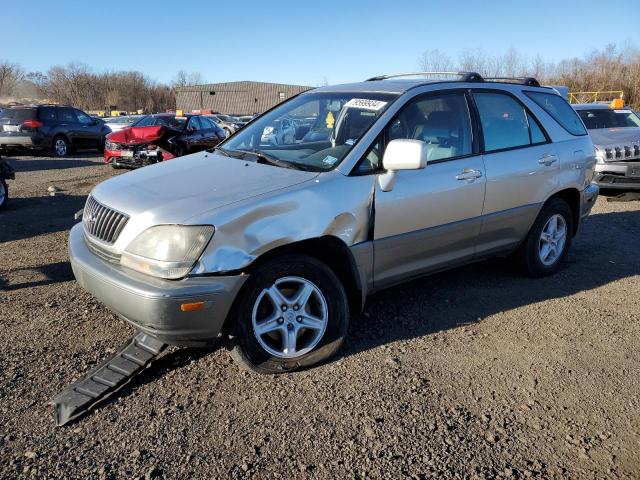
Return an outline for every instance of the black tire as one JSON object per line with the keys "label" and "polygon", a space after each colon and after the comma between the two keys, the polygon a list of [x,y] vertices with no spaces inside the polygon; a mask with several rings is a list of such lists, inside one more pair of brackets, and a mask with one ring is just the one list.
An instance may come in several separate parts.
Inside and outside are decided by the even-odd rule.
{"label": "black tire", "polygon": [[56,135],[52,141],[51,150],[52,155],[59,158],[67,156],[70,152],[70,146],[68,140],[64,136],[60,135]]}
{"label": "black tire", "polygon": [[180,157],[185,155],[188,153],[186,148],[184,145],[180,144],[178,144],[175,151],[175,157]]}
{"label": "black tire", "polygon": [[1,212],[6,205],[9,199],[9,192],[7,184],[5,180],[1,178],[0,179],[0,210]]}
{"label": "black tire", "polygon": [[[228,327],[227,345],[233,359],[241,368],[253,372],[265,374],[282,373],[314,366],[332,357],[341,347],[347,334],[349,314],[347,296],[342,284],[333,271],[320,261],[305,255],[294,254],[266,262],[255,270],[247,281],[235,302],[229,318],[231,323]],[[292,276],[301,278],[314,284],[323,295],[327,306],[327,322],[325,330],[318,343],[307,353],[295,358],[281,358],[270,353],[260,345],[253,330],[252,317],[254,306],[263,290],[274,284],[276,280]]]}
{"label": "black tire", "polygon": [[[567,202],[560,198],[553,198],[544,205],[529,232],[526,238],[516,253],[516,258],[522,271],[526,274],[532,277],[540,277],[550,275],[558,271],[566,260],[572,241],[574,229],[573,213]],[[561,251],[555,258],[551,264],[544,264],[540,257],[541,239],[542,232],[550,219],[556,215],[560,215],[564,220],[566,230],[565,241]]]}

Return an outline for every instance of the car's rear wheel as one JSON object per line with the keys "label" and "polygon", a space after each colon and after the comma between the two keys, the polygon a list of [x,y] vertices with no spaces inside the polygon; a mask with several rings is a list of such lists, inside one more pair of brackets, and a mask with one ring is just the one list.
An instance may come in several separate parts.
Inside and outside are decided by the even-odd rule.
{"label": "car's rear wheel", "polygon": [[245,285],[236,302],[230,319],[234,322],[230,327],[229,343],[232,357],[239,366],[247,370],[260,373],[279,373],[313,366],[333,356],[343,343],[348,328],[348,305],[346,293],[341,283],[332,270],[314,258],[297,254],[270,261],[257,268]]}
{"label": "car's rear wheel", "polygon": [[5,206],[9,198],[8,187],[4,179],[0,179],[0,210],[2,210]]}
{"label": "car's rear wheel", "polygon": [[61,136],[55,136],[52,143],[52,148],[51,150],[53,155],[57,157],[62,157],[66,156],[69,152],[69,144],[65,137]]}
{"label": "car's rear wheel", "polygon": [[555,273],[562,265],[566,259],[571,243],[573,235],[573,216],[570,206],[560,198],[554,198],[543,207],[526,238],[517,253],[520,264],[524,272],[533,277],[545,276]]}

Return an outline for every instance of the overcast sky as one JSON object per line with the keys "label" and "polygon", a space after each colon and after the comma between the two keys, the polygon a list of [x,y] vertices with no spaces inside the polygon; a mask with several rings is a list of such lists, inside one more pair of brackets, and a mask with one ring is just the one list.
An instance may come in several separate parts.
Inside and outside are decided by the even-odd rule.
{"label": "overcast sky", "polygon": [[416,70],[421,52],[437,48],[455,58],[466,49],[480,48],[490,55],[501,54],[512,46],[521,54],[532,57],[539,54],[549,61],[578,56],[611,43],[640,45],[640,0],[563,2],[559,1],[401,1],[299,0],[295,1],[205,0],[111,0],[100,2],[85,0],[15,0],[3,2],[0,11],[0,58],[20,63],[26,70],[45,70],[52,65],[78,61],[89,64],[96,70],[141,70],[157,81],[170,81],[179,69],[200,72],[207,81],[257,80],[316,86],[324,82],[339,83],[363,79],[377,74]]}

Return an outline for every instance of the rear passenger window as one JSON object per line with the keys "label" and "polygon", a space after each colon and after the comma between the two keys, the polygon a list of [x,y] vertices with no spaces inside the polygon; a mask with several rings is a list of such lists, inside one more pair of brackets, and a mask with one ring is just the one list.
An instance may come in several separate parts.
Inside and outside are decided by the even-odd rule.
{"label": "rear passenger window", "polygon": [[52,107],[41,107],[39,113],[39,119],[44,122],[53,122],[57,121],[58,117],[57,116],[57,109]]}
{"label": "rear passenger window", "polygon": [[536,92],[525,92],[526,95],[542,108],[567,131],[573,135],[577,136],[582,135],[586,135],[587,133],[582,122],[573,108],[568,104],[566,100],[559,95],[550,93]]}
{"label": "rear passenger window", "polygon": [[66,122],[70,122],[74,123],[77,122],[76,116],[75,115],[72,109],[68,108],[63,108],[59,110],[59,117],[61,121]]}
{"label": "rear passenger window", "polygon": [[528,115],[523,105],[509,95],[491,92],[477,92],[473,94],[478,109],[484,140],[484,145],[487,152],[521,147],[546,141],[541,128],[534,118]]}
{"label": "rear passenger window", "polygon": [[469,111],[464,93],[452,93],[432,96],[411,101],[407,104],[392,122],[388,128],[387,137],[389,141],[396,139],[415,139],[424,141],[427,145],[427,157],[428,161],[452,158],[472,154],[472,138]]}

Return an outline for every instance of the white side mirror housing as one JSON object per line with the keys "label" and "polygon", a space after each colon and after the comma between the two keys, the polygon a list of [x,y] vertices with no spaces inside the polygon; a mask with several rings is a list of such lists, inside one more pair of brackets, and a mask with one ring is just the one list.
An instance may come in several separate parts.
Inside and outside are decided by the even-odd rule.
{"label": "white side mirror housing", "polygon": [[396,178],[396,171],[401,170],[414,170],[426,168],[427,162],[427,156],[428,152],[426,143],[420,140],[404,139],[391,140],[387,146],[383,158],[383,166],[388,172],[378,177],[379,185],[382,191],[387,192],[392,190],[395,184]]}

